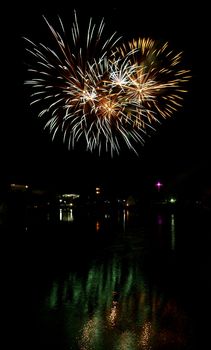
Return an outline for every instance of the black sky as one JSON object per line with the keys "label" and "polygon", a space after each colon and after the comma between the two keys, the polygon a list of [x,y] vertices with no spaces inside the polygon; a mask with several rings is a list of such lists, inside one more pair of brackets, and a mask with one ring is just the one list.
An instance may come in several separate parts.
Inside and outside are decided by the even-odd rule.
{"label": "black sky", "polygon": [[[2,30],[2,89],[1,128],[1,180],[7,182],[19,182],[32,183],[39,186],[67,186],[71,189],[87,188],[98,184],[111,189],[120,188],[134,189],[141,188],[144,181],[153,181],[158,178],[175,183],[185,178],[195,181],[205,181],[209,170],[211,141],[209,125],[210,111],[210,102],[208,98],[207,86],[209,67],[209,54],[208,35],[209,31],[208,6],[204,0],[197,4],[180,1],[172,3],[159,2],[133,1],[120,5],[115,1],[96,4],[90,2],[85,5],[75,1],[68,1],[48,2],[42,1],[15,4],[8,3],[1,8]],[[111,32],[115,31],[126,37],[150,36],[156,39],[167,40],[178,50],[184,50],[184,61],[192,71],[192,77],[188,92],[185,97],[183,108],[170,119],[165,121],[153,136],[146,140],[145,146],[138,147],[139,157],[126,149],[111,159],[109,154],[103,157],[80,150],[70,151],[60,142],[52,142],[49,133],[43,130],[41,120],[37,119],[29,105],[29,97],[23,83],[26,78],[26,68],[24,63],[26,59],[23,36],[42,42],[48,38],[49,31],[42,18],[43,13],[52,23],[59,14],[66,26],[72,27],[73,9],[78,10],[78,17],[87,21],[91,15],[97,20],[104,17],[106,25]]]}

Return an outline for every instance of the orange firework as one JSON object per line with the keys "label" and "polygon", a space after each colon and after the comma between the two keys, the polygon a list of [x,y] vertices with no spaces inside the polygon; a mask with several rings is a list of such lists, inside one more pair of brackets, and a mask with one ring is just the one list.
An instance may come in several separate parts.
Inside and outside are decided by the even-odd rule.
{"label": "orange firework", "polygon": [[39,116],[45,118],[45,128],[49,128],[53,140],[58,133],[63,135],[63,141],[68,144],[68,149],[73,149],[77,143],[85,143],[87,150],[92,151],[97,149],[99,153],[104,149],[112,154],[115,152],[119,153],[123,140],[130,149],[136,152],[135,144],[144,142],[144,138],[163,118],[170,117],[182,104],[183,94],[186,90],[184,86],[190,78],[190,71],[185,69],[181,68],[182,58],[182,53],[176,53],[169,49],[169,43],[161,44],[149,38],[134,40],[124,44],[114,32],[108,39],[104,39],[104,20],[97,26],[90,19],[85,40],[81,39],[77,17],[75,12],[71,40],[67,40],[62,21],[60,20],[60,32],[58,32],[45,20],[55,40],[55,49],[51,48],[42,44],[38,44],[26,39],[30,47],[26,49],[32,56],[33,60],[28,70],[31,74],[31,78],[25,82],[32,87],[31,104],[39,104]]}

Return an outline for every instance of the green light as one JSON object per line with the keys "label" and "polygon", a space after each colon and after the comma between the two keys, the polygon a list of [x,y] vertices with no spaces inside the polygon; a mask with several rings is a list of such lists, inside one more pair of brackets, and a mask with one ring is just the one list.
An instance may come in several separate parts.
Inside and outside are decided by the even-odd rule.
{"label": "green light", "polygon": [[176,199],[173,197],[171,197],[169,201],[169,202],[173,204],[176,203]]}

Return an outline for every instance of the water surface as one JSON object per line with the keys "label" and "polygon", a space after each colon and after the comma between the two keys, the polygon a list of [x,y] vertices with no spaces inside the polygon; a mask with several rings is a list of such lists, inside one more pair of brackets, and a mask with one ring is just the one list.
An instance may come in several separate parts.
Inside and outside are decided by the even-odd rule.
{"label": "water surface", "polygon": [[210,292],[209,287],[210,271],[209,267],[210,259],[209,251],[210,217],[209,213],[196,210],[184,212],[157,208],[150,211],[126,209],[115,212],[103,212],[80,215],[72,209],[64,213],[59,212],[56,221],[49,218],[49,213],[33,212],[27,220],[18,225],[13,222],[3,235],[4,259],[8,305],[7,315],[10,335],[8,342],[12,340],[21,348],[51,349],[114,350],[198,349],[203,347],[209,337],[209,324],[207,320],[209,316]]}

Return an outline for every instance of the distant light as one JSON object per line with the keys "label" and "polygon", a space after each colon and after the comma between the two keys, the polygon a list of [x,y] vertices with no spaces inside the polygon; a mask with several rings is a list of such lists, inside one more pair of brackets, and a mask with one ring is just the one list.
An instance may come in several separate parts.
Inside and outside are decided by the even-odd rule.
{"label": "distant light", "polygon": [[80,197],[80,195],[78,194],[68,194],[70,193],[66,194],[67,193],[63,194],[62,193],[61,197],[67,199],[75,199]]}
{"label": "distant light", "polygon": [[96,194],[100,194],[100,187],[96,187]]}
{"label": "distant light", "polygon": [[10,186],[12,190],[19,191],[24,191],[30,187],[27,185],[21,184],[11,183]]}
{"label": "distant light", "polygon": [[169,201],[169,202],[173,204],[174,203],[176,202],[176,198],[171,197]]}
{"label": "distant light", "polygon": [[156,186],[159,191],[160,189],[163,185],[160,181],[159,181],[154,185]]}

